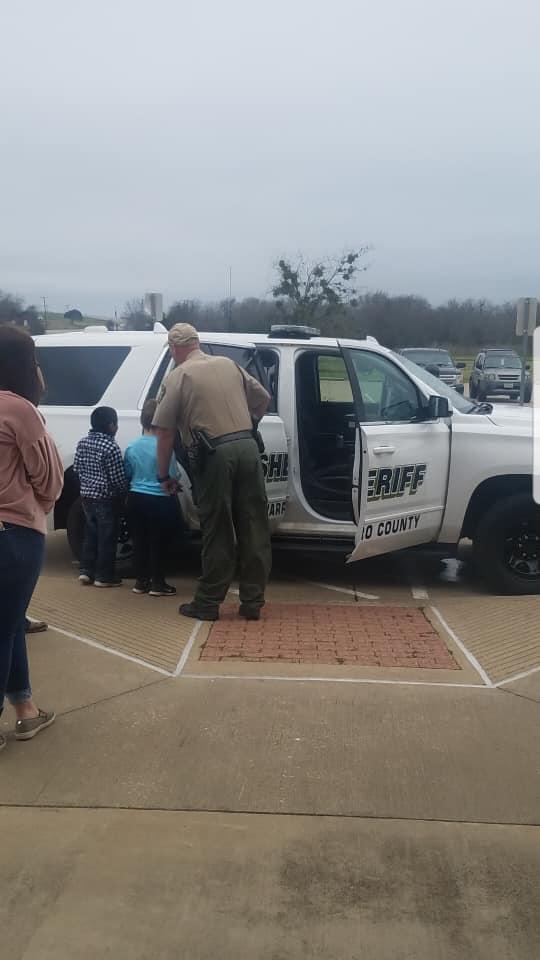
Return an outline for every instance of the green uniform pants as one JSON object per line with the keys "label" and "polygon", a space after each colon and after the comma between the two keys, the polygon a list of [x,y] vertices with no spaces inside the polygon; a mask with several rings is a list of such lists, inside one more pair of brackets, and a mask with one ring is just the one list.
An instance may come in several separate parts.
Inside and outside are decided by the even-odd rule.
{"label": "green uniform pants", "polygon": [[254,440],[244,438],[217,446],[214,453],[206,456],[205,464],[196,470],[195,481],[202,535],[202,572],[195,598],[197,605],[214,610],[225,598],[238,566],[240,603],[259,608],[264,604],[264,594],[271,567],[271,550],[267,511],[267,502],[264,478],[259,452]]}

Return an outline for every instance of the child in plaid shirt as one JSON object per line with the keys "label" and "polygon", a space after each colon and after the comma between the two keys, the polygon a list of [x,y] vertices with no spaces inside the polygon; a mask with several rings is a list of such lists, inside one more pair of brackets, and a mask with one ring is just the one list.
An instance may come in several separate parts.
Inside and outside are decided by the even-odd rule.
{"label": "child in plaid shirt", "polygon": [[80,480],[80,490],[86,523],[83,551],[79,580],[83,585],[92,585],[102,588],[120,586],[122,582],[115,575],[115,567],[119,512],[119,500],[125,496],[128,487],[121,450],[115,439],[118,428],[118,417],[115,409],[107,407],[97,407],[91,415],[91,429],[86,437],[79,441],[74,460],[74,470]]}

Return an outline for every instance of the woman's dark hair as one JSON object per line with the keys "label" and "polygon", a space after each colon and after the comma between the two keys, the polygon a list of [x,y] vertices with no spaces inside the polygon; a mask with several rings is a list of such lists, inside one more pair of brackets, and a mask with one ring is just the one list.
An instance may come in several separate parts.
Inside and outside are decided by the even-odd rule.
{"label": "woman's dark hair", "polygon": [[22,397],[37,406],[42,392],[42,388],[39,376],[34,343],[32,337],[23,330],[11,325],[2,325],[0,329],[0,390],[9,391]]}
{"label": "woman's dark hair", "polygon": [[142,408],[140,420],[143,430],[151,430],[153,420],[157,407],[157,401],[154,399],[147,399]]}

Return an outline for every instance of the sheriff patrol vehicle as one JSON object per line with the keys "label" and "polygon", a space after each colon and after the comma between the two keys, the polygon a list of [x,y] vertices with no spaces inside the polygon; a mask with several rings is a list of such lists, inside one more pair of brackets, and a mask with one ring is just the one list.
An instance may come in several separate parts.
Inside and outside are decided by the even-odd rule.
{"label": "sheriff patrol vehicle", "polygon": [[[339,549],[352,561],[418,545],[438,543],[456,547],[461,538],[471,538],[477,567],[494,590],[513,594],[540,593],[540,510],[532,500],[532,410],[468,400],[420,367],[369,339],[355,340],[321,338],[316,330],[289,326],[273,328],[268,335],[201,333],[201,348],[210,354],[228,356],[266,384],[273,399],[261,426],[265,447],[263,461],[268,497],[268,513],[274,540],[293,548]],[[80,555],[84,525],[77,480],[72,467],[76,443],[88,430],[91,410],[98,405],[113,405],[119,413],[118,441],[123,449],[139,432],[140,409],[147,398],[155,397],[172,364],[165,328],[157,326],[154,332],[109,332],[103,328],[36,338],[38,356],[48,388],[41,408],[63,458],[66,486],[51,518],[55,528],[66,528],[74,554]],[[179,498],[184,527],[195,532],[199,526],[183,449],[177,449],[182,488]]]}

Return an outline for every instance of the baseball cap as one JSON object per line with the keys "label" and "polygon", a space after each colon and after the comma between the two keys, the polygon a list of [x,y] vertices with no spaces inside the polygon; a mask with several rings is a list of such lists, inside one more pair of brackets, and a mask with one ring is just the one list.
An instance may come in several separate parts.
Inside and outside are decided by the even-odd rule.
{"label": "baseball cap", "polygon": [[191,325],[187,323],[177,323],[168,331],[168,340],[169,344],[177,346],[183,346],[193,342],[199,342],[199,336],[197,330]]}

